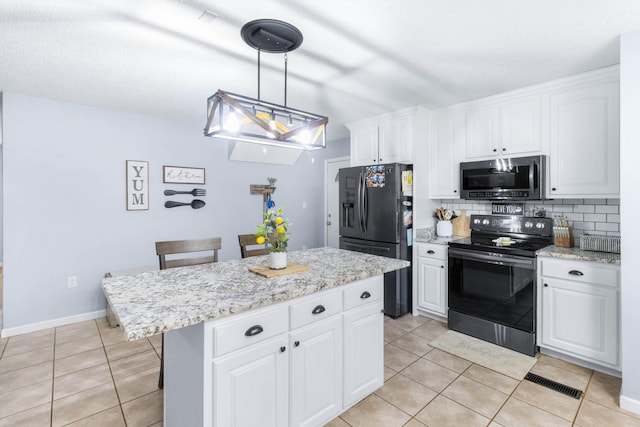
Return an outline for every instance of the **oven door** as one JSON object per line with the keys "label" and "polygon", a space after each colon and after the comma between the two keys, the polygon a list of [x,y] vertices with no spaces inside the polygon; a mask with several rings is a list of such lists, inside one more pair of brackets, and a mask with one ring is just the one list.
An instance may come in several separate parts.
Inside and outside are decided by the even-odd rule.
{"label": "oven door", "polygon": [[453,248],[449,248],[448,267],[448,295],[449,309],[456,312],[532,333],[535,329],[535,258],[508,255],[481,251]]}

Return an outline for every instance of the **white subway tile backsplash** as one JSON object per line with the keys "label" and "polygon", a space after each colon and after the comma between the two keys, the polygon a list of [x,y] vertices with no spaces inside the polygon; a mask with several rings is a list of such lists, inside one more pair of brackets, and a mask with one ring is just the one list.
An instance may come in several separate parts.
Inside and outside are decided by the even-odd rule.
{"label": "white subway tile backsplash", "polygon": [[574,212],[590,213],[594,213],[595,211],[595,206],[593,205],[574,205]]}
{"label": "white subway tile backsplash", "polygon": [[553,212],[563,213],[564,212],[573,212],[574,206],[572,205],[555,205],[553,208]]}
{"label": "white subway tile backsplash", "polygon": [[587,230],[587,231],[591,230],[595,230],[595,223],[591,222],[574,222],[573,226],[574,230]]}
{"label": "white subway tile backsplash", "polygon": [[615,214],[619,213],[619,205],[597,205],[599,206],[595,206],[595,212],[598,213]]}
{"label": "white subway tile backsplash", "polygon": [[607,214],[607,221],[605,222],[614,223],[620,223],[620,215],[618,214]]}
{"label": "white subway tile backsplash", "polygon": [[607,200],[607,204],[612,205],[620,205],[620,199],[605,199]]}
{"label": "white subway tile backsplash", "polygon": [[596,225],[595,229],[601,231],[619,231],[619,224],[612,223],[608,223],[598,222],[594,224]]}
{"label": "white subway tile backsplash", "polygon": [[605,214],[586,214],[585,212],[584,217],[584,221],[602,222],[606,222],[607,220],[607,215]]}
{"label": "white subway tile backsplash", "polygon": [[606,205],[607,203],[607,199],[584,199],[584,204],[602,205]]}
{"label": "white subway tile backsplash", "polygon": [[565,213],[564,215],[569,221],[576,222],[580,222],[584,221],[584,214],[580,213]]}

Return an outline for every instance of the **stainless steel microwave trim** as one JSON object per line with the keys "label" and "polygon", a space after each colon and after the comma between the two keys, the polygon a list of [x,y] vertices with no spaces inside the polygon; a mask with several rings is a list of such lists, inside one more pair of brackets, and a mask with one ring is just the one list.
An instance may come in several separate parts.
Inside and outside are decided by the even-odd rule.
{"label": "stainless steel microwave trim", "polygon": [[[546,156],[542,155],[534,156],[507,158],[460,163],[460,198],[472,200],[543,200],[545,196]],[[505,188],[495,187],[483,189],[473,189],[465,188],[465,171],[481,169],[485,169],[489,173],[510,173],[513,169],[526,165],[534,166],[529,169],[528,184],[527,188]]]}

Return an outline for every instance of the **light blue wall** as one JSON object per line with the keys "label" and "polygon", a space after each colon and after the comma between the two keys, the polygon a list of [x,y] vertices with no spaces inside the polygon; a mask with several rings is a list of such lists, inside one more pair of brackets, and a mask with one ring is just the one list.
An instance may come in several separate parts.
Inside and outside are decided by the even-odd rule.
{"label": "light blue wall", "polygon": [[622,271],[621,314],[622,368],[623,378],[621,400],[621,407],[640,413],[640,335],[637,330],[640,323],[640,274],[637,269],[640,258],[640,227],[638,227],[638,214],[640,210],[640,200],[638,186],[640,182],[640,169],[637,164],[640,157],[640,77],[640,29],[622,36],[621,41],[621,151],[621,230],[622,234],[621,267]]}
{"label": "light blue wall", "polygon": [[[349,155],[348,139],[329,144],[327,149],[302,154],[295,166],[288,166],[228,161],[227,143],[202,136],[202,126],[59,102],[15,94],[4,93],[4,329],[100,310],[106,306],[100,287],[100,278],[107,272],[157,265],[154,242],[160,240],[185,239],[213,236],[222,236],[221,261],[240,257],[236,234],[253,231],[262,218],[262,196],[249,195],[249,184],[267,184],[267,176],[278,178],[274,196],[277,206],[284,208],[292,224],[290,246],[292,250],[323,245],[323,182],[324,159]],[[162,206],[168,198],[162,194],[165,189],[193,189],[194,185],[171,185],[162,183],[162,165],[206,167],[206,207],[196,210],[186,207],[167,209]],[[150,207],[149,211],[126,211],[125,160],[149,161]],[[67,276],[78,276],[78,288],[68,289]],[[190,201],[192,196],[172,196],[172,200]]]}

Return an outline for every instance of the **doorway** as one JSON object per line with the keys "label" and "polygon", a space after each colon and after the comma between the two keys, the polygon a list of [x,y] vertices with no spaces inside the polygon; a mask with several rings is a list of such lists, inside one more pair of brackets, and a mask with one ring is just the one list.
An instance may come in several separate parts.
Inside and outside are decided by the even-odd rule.
{"label": "doorway", "polygon": [[349,157],[333,158],[325,160],[325,238],[324,245],[330,247],[339,248],[339,190],[338,173],[339,169],[351,166]]}

